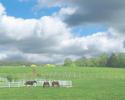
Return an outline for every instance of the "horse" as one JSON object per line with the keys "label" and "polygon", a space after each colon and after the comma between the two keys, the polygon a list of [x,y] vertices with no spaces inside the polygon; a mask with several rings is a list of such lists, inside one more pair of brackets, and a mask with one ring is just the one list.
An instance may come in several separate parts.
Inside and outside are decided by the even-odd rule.
{"label": "horse", "polygon": [[33,86],[35,82],[37,85],[37,81],[27,81],[24,83],[27,87],[28,85]]}
{"label": "horse", "polygon": [[44,81],[43,86],[44,87],[50,87],[50,85],[48,81]]}
{"label": "horse", "polygon": [[60,87],[60,85],[58,81],[52,81],[52,87]]}

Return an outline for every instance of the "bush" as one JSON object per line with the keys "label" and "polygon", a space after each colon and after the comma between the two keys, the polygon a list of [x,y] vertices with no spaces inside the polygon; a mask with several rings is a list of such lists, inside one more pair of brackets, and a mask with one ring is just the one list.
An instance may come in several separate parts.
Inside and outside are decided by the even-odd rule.
{"label": "bush", "polygon": [[7,74],[6,78],[8,82],[11,82],[18,79],[16,76],[8,75]]}
{"label": "bush", "polygon": [[12,76],[11,75],[7,75],[6,77],[9,82],[12,82],[13,80]]}

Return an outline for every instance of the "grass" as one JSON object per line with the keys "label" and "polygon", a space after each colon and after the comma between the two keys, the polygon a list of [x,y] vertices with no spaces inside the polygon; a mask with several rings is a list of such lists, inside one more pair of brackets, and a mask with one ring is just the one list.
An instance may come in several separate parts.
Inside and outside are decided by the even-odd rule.
{"label": "grass", "polygon": [[[124,96],[125,86],[125,69],[117,68],[95,68],[97,67],[91,68],[74,68],[62,67],[56,68],[58,67],[54,68],[38,68],[36,69],[38,73],[39,73],[41,78],[50,79],[70,80],[74,81],[73,82],[73,87],[71,88],[51,88],[33,87],[13,88],[0,88],[0,100],[125,100],[125,94]],[[32,69],[31,68],[15,67],[1,67],[0,70],[0,76],[8,75],[12,75],[17,76],[20,78],[24,78],[24,76],[27,78],[31,78]]]}

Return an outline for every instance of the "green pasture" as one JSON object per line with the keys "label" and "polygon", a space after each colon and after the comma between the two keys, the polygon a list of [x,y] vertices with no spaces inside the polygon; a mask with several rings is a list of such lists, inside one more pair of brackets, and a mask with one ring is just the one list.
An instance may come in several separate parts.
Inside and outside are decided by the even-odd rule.
{"label": "green pasture", "polygon": [[17,77],[14,79],[34,79],[38,78],[52,80],[72,80],[73,84],[73,87],[71,88],[55,88],[31,87],[10,88],[0,88],[0,100],[125,100],[125,69],[119,68],[101,68],[94,67],[90,68],[86,67],[83,68],[79,67],[51,67],[53,68],[45,67],[39,67],[35,68],[35,73],[37,73],[37,75],[33,75],[33,68],[29,67],[11,67],[7,66],[9,67],[1,67],[0,70],[0,75],[1,77],[5,77],[8,75],[15,77]]}

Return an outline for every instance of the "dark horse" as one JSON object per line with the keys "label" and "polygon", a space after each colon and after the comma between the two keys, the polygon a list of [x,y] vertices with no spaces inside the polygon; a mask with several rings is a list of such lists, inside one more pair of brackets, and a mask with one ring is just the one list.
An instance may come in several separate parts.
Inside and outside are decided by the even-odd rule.
{"label": "dark horse", "polygon": [[43,86],[44,87],[50,87],[50,85],[48,81],[44,81]]}
{"label": "dark horse", "polygon": [[35,82],[36,83],[38,82],[36,81],[27,81],[24,83],[27,87],[27,85],[33,86]]}
{"label": "dark horse", "polygon": [[60,85],[58,81],[52,81],[52,87],[60,87]]}

